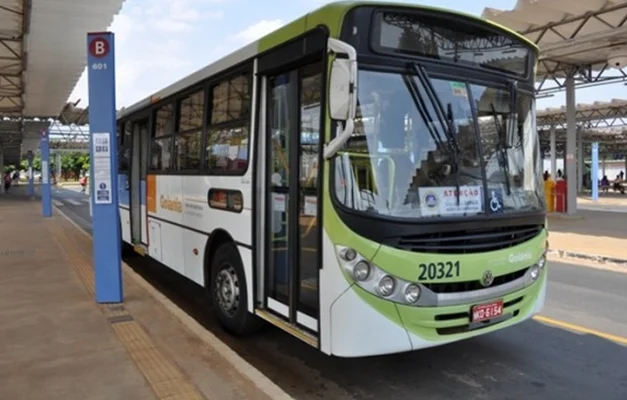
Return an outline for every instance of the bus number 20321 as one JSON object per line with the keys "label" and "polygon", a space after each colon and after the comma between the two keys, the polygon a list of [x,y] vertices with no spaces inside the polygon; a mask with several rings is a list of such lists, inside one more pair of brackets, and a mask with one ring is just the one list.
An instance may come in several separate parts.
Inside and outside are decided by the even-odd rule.
{"label": "bus number 20321", "polygon": [[447,278],[454,278],[460,275],[460,261],[445,261],[447,262],[427,263],[423,263],[419,264],[419,275],[418,280],[422,281],[425,280],[431,280]]}

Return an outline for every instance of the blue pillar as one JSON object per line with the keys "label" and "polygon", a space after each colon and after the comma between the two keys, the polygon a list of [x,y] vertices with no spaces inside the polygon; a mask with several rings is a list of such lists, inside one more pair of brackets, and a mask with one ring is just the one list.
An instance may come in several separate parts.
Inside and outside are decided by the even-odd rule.
{"label": "blue pillar", "polygon": [[89,120],[90,130],[90,184],[93,188],[90,192],[90,198],[93,203],[92,218],[94,267],[96,299],[97,303],[117,303],[123,301],[123,294],[121,264],[121,243],[119,227],[118,193],[117,186],[117,161],[115,77],[114,34],[108,32],[104,33],[87,33],[88,69]]}
{"label": "blue pillar", "polygon": [[34,180],[33,161],[34,155],[32,151],[28,150],[27,154],[28,170],[28,196],[33,197],[34,197]]}
{"label": "blue pillar", "polygon": [[592,143],[591,166],[591,178],[592,196],[592,200],[597,201],[599,197],[598,186],[598,173],[599,159],[598,146],[598,142]]}
{"label": "blue pillar", "polygon": [[41,168],[42,180],[41,185],[42,207],[42,212],[44,217],[51,217],[52,215],[51,193],[50,176],[50,166],[49,135],[49,131],[46,129],[41,132],[40,144],[41,160]]}

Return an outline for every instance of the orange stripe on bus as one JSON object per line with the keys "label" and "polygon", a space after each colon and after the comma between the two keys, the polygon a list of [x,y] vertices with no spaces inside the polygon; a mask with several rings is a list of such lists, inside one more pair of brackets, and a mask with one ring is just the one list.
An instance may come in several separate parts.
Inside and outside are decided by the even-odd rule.
{"label": "orange stripe on bus", "polygon": [[157,211],[157,196],[156,179],[156,175],[148,175],[146,181],[146,202],[147,212],[156,213]]}

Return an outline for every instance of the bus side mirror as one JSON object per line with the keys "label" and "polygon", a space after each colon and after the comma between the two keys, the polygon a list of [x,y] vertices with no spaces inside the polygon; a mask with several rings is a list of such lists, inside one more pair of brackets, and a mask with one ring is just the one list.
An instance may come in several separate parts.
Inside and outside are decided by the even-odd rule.
{"label": "bus side mirror", "polygon": [[[349,44],[333,38],[328,38],[328,44],[329,52],[334,53],[336,56],[331,65],[330,71],[328,95],[329,113],[331,119],[344,121],[344,124],[338,124],[337,128],[337,132],[331,141],[326,144],[324,148],[324,155],[325,159],[329,159],[334,156],[352,135],[354,128],[354,119],[356,114],[357,100],[357,54],[355,49]],[[348,58],[339,57],[339,55],[343,55]]]}
{"label": "bus side mirror", "polygon": [[351,78],[351,60],[344,58],[336,58],[333,62],[331,67],[329,85],[329,96],[328,100],[329,106],[329,111],[331,119],[344,121],[349,119],[350,106],[353,94]]}

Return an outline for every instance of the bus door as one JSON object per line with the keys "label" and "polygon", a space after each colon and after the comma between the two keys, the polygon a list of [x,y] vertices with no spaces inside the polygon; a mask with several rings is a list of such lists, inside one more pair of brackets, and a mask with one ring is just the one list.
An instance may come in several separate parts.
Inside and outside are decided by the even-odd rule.
{"label": "bus door", "polygon": [[120,210],[120,221],[121,235],[124,242],[131,243],[130,222],[130,195],[129,172],[131,156],[132,134],[132,124],[129,120],[119,125],[118,159],[119,163],[118,168],[118,199]]}
{"label": "bus door", "polygon": [[132,154],[130,166],[130,183],[129,181],[130,195],[131,231],[131,237],[132,243],[136,245],[141,244],[148,245],[147,231],[146,188],[146,182],[148,159],[149,133],[149,118],[145,117],[140,119],[133,121],[132,134],[132,143],[131,150]]}
{"label": "bus door", "polygon": [[[258,276],[261,280],[258,291],[262,293],[260,300],[265,311],[258,314],[313,345],[318,347],[319,315],[319,271],[321,263],[321,222],[319,213],[321,176],[318,172],[321,152],[321,100],[323,91],[324,51],[327,39],[322,39],[320,51],[309,55],[291,65],[289,69],[276,68],[267,74],[260,70],[261,86],[261,100],[259,153],[264,172],[259,193],[263,196],[262,207],[257,209],[265,216],[259,233],[263,240],[257,248],[264,253],[260,260],[261,270]],[[285,62],[287,56],[273,53],[260,58],[259,69],[263,67],[263,58],[272,57],[274,62]]]}

